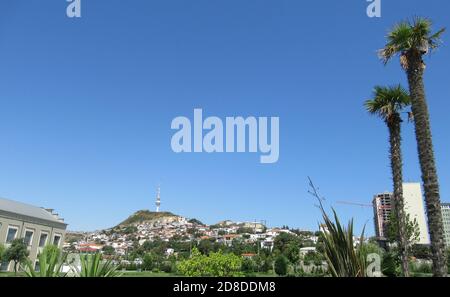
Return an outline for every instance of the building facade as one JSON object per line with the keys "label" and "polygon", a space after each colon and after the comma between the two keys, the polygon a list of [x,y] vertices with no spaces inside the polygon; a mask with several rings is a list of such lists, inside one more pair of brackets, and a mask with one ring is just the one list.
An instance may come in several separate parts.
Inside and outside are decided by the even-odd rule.
{"label": "building facade", "polygon": [[388,192],[375,195],[373,199],[374,218],[375,224],[375,230],[377,238],[381,240],[386,240],[387,234],[386,235],[387,226],[391,213],[392,208],[391,204],[392,198],[392,193],[386,193]]}
{"label": "building facade", "polygon": [[419,239],[418,244],[430,244],[430,240],[424,204],[424,200],[420,183],[403,183],[403,195],[405,206],[405,213],[410,215],[410,221],[416,220],[418,224],[420,234],[419,235]]}
{"label": "building facade", "polygon": [[441,206],[441,210],[443,219],[444,231],[444,236],[447,248],[450,248],[450,203],[442,203]]}
{"label": "building facade", "polygon": [[[429,234],[425,212],[424,203],[420,183],[403,183],[403,193],[405,214],[409,214],[411,221],[416,220],[419,228],[419,237],[418,244],[430,244]],[[393,207],[393,194],[388,192],[375,195],[373,200],[374,216],[376,236],[381,240],[386,240],[386,235],[387,227]]]}
{"label": "building facade", "polygon": [[[38,255],[46,245],[51,244],[55,245],[61,248],[63,244],[67,225],[52,209],[46,209],[2,198],[0,198],[0,244],[8,248],[14,239],[22,238],[28,247],[29,253],[29,258],[35,267],[35,269],[39,269],[39,264],[37,260]],[[0,271],[11,271],[14,264],[3,261],[0,265]]]}

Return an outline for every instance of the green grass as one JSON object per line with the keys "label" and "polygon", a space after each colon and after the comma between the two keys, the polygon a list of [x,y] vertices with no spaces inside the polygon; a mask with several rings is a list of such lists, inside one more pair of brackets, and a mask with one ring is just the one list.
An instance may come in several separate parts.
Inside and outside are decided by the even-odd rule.
{"label": "green grass", "polygon": [[123,277],[172,277],[177,276],[176,274],[172,273],[159,272],[145,271],[119,271],[121,272]]}
{"label": "green grass", "polygon": [[[0,277],[14,277],[16,276],[14,272],[0,272]],[[23,272],[18,272],[17,275],[17,277],[24,277],[27,275]]]}

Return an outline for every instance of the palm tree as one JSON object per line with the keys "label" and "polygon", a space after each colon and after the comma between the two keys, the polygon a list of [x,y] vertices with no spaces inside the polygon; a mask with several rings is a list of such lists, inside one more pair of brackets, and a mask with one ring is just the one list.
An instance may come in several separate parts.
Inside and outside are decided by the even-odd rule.
{"label": "palm tree", "polygon": [[407,75],[409,86],[409,92],[411,97],[412,111],[414,118],[415,129],[418,146],[419,160],[422,173],[422,179],[424,188],[432,250],[433,270],[434,276],[445,276],[447,273],[446,264],[445,245],[443,235],[443,227],[440,204],[440,199],[438,179],[434,156],[428,108],[426,100],[423,79],[424,71],[426,67],[422,57],[440,46],[440,37],[445,30],[444,28],[435,33],[431,33],[431,21],[423,18],[416,18],[412,21],[404,21],[396,25],[387,37],[387,43],[384,48],[379,51],[379,55],[386,65],[394,56],[400,56],[400,62]]}
{"label": "palm tree", "polygon": [[402,269],[405,277],[409,276],[408,251],[408,242],[406,234],[406,222],[404,209],[402,166],[401,137],[401,120],[400,112],[406,107],[410,105],[410,99],[409,95],[405,89],[399,86],[387,87],[375,86],[372,99],[365,101],[365,107],[369,113],[379,116],[386,124],[389,130],[390,153],[390,157],[394,191],[393,200],[395,214],[398,219],[398,228],[397,241],[399,246],[400,254],[402,261]]}

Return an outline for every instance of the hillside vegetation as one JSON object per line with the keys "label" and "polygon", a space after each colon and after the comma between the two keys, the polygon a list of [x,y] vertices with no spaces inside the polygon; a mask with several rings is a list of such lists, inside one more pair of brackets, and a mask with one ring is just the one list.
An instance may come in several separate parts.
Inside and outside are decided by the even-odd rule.
{"label": "hillside vegetation", "polygon": [[147,221],[149,221],[166,217],[176,217],[178,216],[170,212],[154,212],[147,210],[141,210],[136,212],[118,225],[122,227],[125,226],[133,225],[137,223],[141,223]]}

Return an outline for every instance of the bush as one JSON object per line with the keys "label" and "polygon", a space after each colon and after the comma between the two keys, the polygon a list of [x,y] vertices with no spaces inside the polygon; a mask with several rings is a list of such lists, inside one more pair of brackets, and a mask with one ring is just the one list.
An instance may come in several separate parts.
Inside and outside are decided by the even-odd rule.
{"label": "bush", "polygon": [[241,257],[231,254],[225,254],[220,251],[218,252],[213,252],[208,255],[202,255],[197,248],[193,248],[192,255],[190,259],[179,262],[177,266],[177,269],[179,273],[185,276],[207,276],[230,277],[242,276],[244,274],[241,272],[242,262]]}
{"label": "bush", "polygon": [[447,250],[447,262],[448,272],[450,275],[450,248],[448,249]]}
{"label": "bush", "polygon": [[251,259],[247,258],[244,258],[242,262],[242,268],[241,268],[243,272],[248,273],[255,272],[257,269],[256,263]]}
{"label": "bush", "polygon": [[275,261],[275,272],[277,275],[284,276],[287,274],[288,265],[288,261],[286,257],[282,255],[281,255],[277,257]]}
{"label": "bush", "polygon": [[395,277],[399,275],[400,275],[400,271],[401,269],[398,255],[395,253],[390,252],[384,254],[382,264],[382,272],[385,276],[390,277]]}
{"label": "bush", "polygon": [[411,269],[414,273],[427,274],[431,274],[432,272],[432,264],[428,262],[416,262],[411,264]]}
{"label": "bush", "polygon": [[161,263],[160,270],[164,272],[169,273],[173,272],[174,270],[172,263],[173,262],[167,261],[165,261]]}

